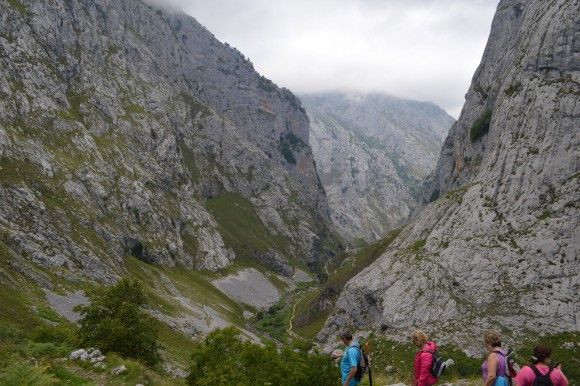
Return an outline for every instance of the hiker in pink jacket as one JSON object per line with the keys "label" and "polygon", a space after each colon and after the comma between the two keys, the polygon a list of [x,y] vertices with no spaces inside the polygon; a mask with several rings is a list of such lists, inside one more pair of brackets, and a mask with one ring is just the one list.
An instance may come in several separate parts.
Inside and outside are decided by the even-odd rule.
{"label": "hiker in pink jacket", "polygon": [[433,352],[437,351],[437,347],[435,342],[429,341],[427,336],[423,331],[417,330],[412,335],[413,344],[421,350],[415,355],[414,364],[414,370],[412,386],[431,386],[437,383],[438,379],[431,374],[431,369],[433,361]]}
{"label": "hiker in pink jacket", "polygon": [[533,356],[531,365],[523,367],[517,375],[515,379],[517,386],[532,386],[537,377],[549,378],[554,386],[567,386],[569,382],[561,370],[561,366],[553,367],[550,363],[550,358],[552,349],[548,347],[539,345],[534,348]]}

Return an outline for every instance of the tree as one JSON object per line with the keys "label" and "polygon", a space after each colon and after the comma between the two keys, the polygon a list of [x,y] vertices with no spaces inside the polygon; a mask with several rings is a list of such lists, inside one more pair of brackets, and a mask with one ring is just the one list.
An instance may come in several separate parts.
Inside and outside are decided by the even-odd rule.
{"label": "tree", "polygon": [[112,287],[101,287],[87,292],[91,304],[78,306],[75,308],[83,316],[80,321],[79,340],[86,347],[95,347],[104,352],[116,352],[123,356],[138,359],[151,366],[155,365],[160,359],[157,342],[157,326],[155,321],[140,308],[145,302],[142,286],[139,282],[124,278]]}
{"label": "tree", "polygon": [[327,356],[311,354],[298,350],[293,350],[287,347],[279,351],[272,343],[261,346],[242,339],[238,330],[233,327],[221,330],[217,330],[209,334],[203,343],[196,347],[192,355],[192,364],[187,381],[190,386],[226,386],[274,385],[280,386],[303,385],[336,386],[338,382],[338,370]]}

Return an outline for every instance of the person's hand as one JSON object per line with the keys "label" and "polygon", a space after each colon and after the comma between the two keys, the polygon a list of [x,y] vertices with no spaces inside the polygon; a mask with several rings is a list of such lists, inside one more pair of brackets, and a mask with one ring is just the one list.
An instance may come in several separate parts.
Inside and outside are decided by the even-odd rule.
{"label": "person's hand", "polygon": [[449,359],[444,362],[444,363],[446,367],[450,367],[451,366],[455,364],[453,363],[455,363],[453,359]]}

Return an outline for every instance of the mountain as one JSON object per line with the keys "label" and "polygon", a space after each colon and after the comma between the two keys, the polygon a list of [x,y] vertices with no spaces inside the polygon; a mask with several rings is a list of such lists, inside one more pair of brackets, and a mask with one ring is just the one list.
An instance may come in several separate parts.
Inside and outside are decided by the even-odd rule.
{"label": "mountain", "polygon": [[347,94],[334,92],[299,95],[310,119],[310,141],[316,162],[316,166],[328,198],[332,222],[345,239],[372,241],[383,236],[406,220],[418,202],[420,180],[431,172],[448,130],[454,121],[444,110],[431,103],[406,100],[382,94]]}
{"label": "mountain", "polygon": [[167,13],[135,0],[101,1],[2,2],[2,26],[0,32],[1,87],[0,116],[1,197],[0,211],[2,243],[24,262],[103,280],[118,275],[124,256],[130,254],[152,263],[212,270],[228,266],[233,260],[249,256],[284,274],[291,274],[290,259],[312,264],[324,254],[319,246],[327,233],[328,209],[309,145],[308,119],[299,101],[290,91],[280,88],[256,72],[250,62],[236,50],[219,42],[195,20],[180,13]]}
{"label": "mountain", "polygon": [[[3,299],[24,299],[22,315],[37,314],[39,309],[56,309],[51,320],[78,319],[71,307],[86,300],[83,293],[98,283],[111,283],[123,275],[139,280],[147,293],[149,312],[175,329],[193,337],[232,324],[246,329],[247,318],[272,305],[299,282],[311,280],[310,274],[341,247],[331,228],[328,205],[309,144],[309,120],[297,97],[254,71],[252,63],[237,50],[220,42],[191,16],[157,8],[138,0],[96,0],[64,1],[0,0],[0,223],[0,290],[11,294]],[[259,340],[253,332],[245,329],[246,336]],[[176,347],[167,344],[168,353]]]}
{"label": "mountain", "polygon": [[577,40],[580,12],[579,1],[528,1],[502,0],[498,5],[483,58],[473,78],[459,119],[449,131],[435,169],[424,187],[424,199],[429,204],[407,226],[380,257],[345,285],[319,339],[330,341],[337,331],[347,327],[400,337],[414,327],[425,328],[441,340],[480,348],[480,331],[494,327],[505,332],[505,340],[522,339],[524,335],[579,330],[580,244],[580,170],[579,158],[580,138],[579,121],[580,69]]}

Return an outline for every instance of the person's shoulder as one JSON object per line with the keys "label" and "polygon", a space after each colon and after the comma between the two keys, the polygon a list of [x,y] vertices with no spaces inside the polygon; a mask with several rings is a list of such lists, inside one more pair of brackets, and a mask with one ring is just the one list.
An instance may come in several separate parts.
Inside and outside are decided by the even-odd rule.
{"label": "person's shoulder", "polygon": [[359,350],[357,346],[349,346],[346,351],[348,353],[352,354],[358,352]]}
{"label": "person's shoulder", "polygon": [[556,367],[556,368],[553,369],[551,373],[551,377],[554,377],[558,379],[566,379],[566,378],[564,374],[561,369],[560,369]]}
{"label": "person's shoulder", "polygon": [[535,376],[534,372],[533,371],[530,366],[526,365],[521,368],[518,372],[515,378],[516,378],[516,383],[520,386],[525,386],[529,384],[529,380],[534,378]]}
{"label": "person's shoulder", "polygon": [[524,375],[528,374],[532,374],[534,373],[532,369],[529,365],[524,365],[520,370],[518,373],[518,375],[520,374],[524,374]]}

